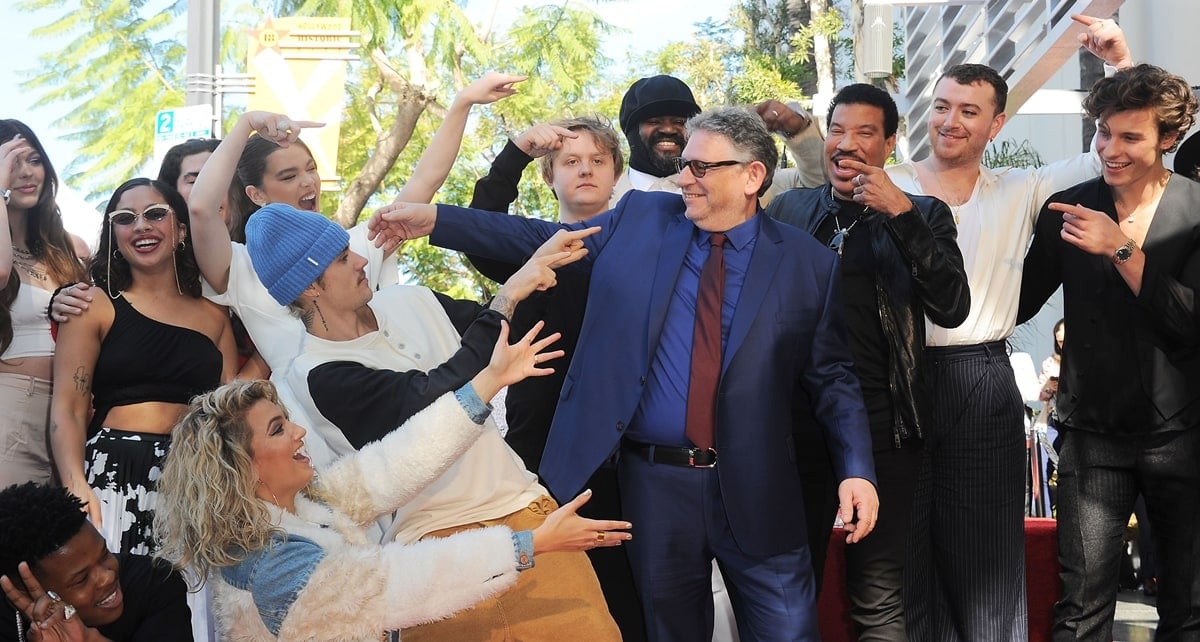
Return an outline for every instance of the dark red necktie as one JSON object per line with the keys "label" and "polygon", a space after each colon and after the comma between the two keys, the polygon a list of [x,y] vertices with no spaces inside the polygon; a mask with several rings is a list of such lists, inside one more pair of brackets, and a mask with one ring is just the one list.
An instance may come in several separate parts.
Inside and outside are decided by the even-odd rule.
{"label": "dark red necktie", "polygon": [[721,233],[713,233],[710,237],[710,251],[701,272],[697,297],[685,431],[686,436],[697,448],[706,449],[713,447],[715,430],[718,383],[721,369],[722,353],[721,345],[723,293],[725,280],[725,270],[723,247],[726,237]]}

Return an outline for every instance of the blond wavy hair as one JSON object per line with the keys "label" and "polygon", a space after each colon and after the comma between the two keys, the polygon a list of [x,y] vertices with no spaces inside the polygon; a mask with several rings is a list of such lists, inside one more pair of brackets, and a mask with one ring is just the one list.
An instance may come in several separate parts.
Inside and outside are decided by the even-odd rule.
{"label": "blond wavy hair", "polygon": [[154,519],[154,531],[161,547],[157,555],[179,569],[186,569],[197,576],[201,586],[216,569],[236,564],[249,552],[267,548],[272,534],[284,532],[272,522],[265,502],[255,496],[256,476],[252,463],[251,428],[246,421],[246,414],[255,403],[263,399],[282,407],[275,388],[269,381],[235,381],[192,399],[187,413],[173,429],[171,445],[158,484],[159,500]]}

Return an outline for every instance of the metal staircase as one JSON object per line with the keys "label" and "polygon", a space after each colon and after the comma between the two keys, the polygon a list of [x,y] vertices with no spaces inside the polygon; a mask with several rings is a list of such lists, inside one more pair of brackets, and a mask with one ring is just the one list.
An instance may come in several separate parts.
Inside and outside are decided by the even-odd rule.
{"label": "metal staircase", "polygon": [[905,7],[901,14],[906,38],[906,93],[909,152],[912,158],[921,159],[929,154],[928,120],[934,84],[944,69],[959,63],[981,63],[996,69],[1010,86],[1006,112],[1011,116],[1078,50],[1076,36],[1083,28],[1070,19],[1071,14],[1080,13],[1100,17],[1110,17],[1125,0],[989,0],[984,4],[954,4],[926,4]]}

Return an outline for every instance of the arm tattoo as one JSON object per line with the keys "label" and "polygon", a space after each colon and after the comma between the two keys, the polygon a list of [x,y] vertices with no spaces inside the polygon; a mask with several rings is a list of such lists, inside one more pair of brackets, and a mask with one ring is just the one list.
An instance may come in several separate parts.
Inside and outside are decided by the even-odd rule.
{"label": "arm tattoo", "polygon": [[492,300],[489,306],[490,309],[500,312],[505,318],[511,320],[513,314],[515,310],[516,302],[507,296],[498,294]]}
{"label": "arm tattoo", "polygon": [[83,366],[77,368],[73,377],[77,391],[85,395],[90,393],[90,375]]}

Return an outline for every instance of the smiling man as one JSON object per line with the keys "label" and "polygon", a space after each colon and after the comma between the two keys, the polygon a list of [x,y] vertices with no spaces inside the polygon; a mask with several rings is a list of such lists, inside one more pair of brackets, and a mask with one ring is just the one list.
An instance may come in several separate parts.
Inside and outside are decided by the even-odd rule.
{"label": "smiling man", "polygon": [[1055,608],[1054,641],[1111,639],[1125,526],[1139,493],[1144,497],[1153,534],[1159,592],[1156,640],[1196,639],[1200,632],[1200,445],[1200,326],[1196,323],[1200,290],[1200,185],[1163,167],[1163,154],[1174,150],[1196,119],[1198,103],[1186,79],[1144,63],[1098,82],[1083,103],[1089,117],[1098,119],[1097,150],[1103,162],[1102,176],[1053,195],[1040,212],[1022,283],[1019,321],[1030,319],[1061,284],[1065,322],[1072,332],[1064,343],[1056,406],[1062,439],[1058,469],[1058,546],[1063,593]]}
{"label": "smiling man", "polygon": [[[657,75],[636,80],[623,96],[619,116],[620,127],[625,134],[630,148],[629,169],[617,184],[609,206],[615,206],[620,197],[630,190],[679,192],[678,175],[674,161],[681,155],[688,138],[687,119],[701,111],[688,84],[670,75]],[[784,138],[787,146],[797,163],[796,167],[776,170],[761,197],[764,203],[785,189],[817,186],[824,182],[820,157],[821,135],[810,118],[777,101],[761,104],[762,115]]]}
{"label": "smiling man", "polygon": [[[309,448],[320,437],[339,456],[385,436],[446,393],[459,389],[488,364],[503,321],[510,317],[517,303],[534,291],[554,284],[553,257],[534,258],[503,285],[487,307],[471,301],[458,301],[419,286],[395,285],[372,292],[364,272],[366,260],[348,249],[349,234],[327,218],[277,203],[262,208],[247,224],[247,250],[259,279],[277,303],[285,305],[303,321],[306,331],[301,349],[285,380],[310,417]],[[489,418],[481,435],[442,475],[395,512],[385,539],[406,543],[500,523],[520,530],[535,527],[557,506],[504,440]],[[503,630],[521,640],[553,640],[568,625],[585,640],[621,639],[586,556],[575,552],[557,555],[523,574],[513,588],[449,618],[403,630],[405,641],[479,639],[488,631]]]}
{"label": "smiling man", "polygon": [[770,183],[778,153],[761,117],[743,108],[725,108],[702,113],[688,121],[689,136],[678,164],[681,195],[632,190],[610,211],[581,223],[565,225],[448,206],[395,205],[376,212],[370,227],[385,240],[433,233],[431,243],[512,262],[528,255],[550,238],[560,239],[564,247],[586,246],[590,253],[577,265],[591,276],[580,344],[571,363],[539,471],[557,496],[571,496],[604,464],[615,460],[625,518],[640,519],[629,553],[651,640],[704,640],[713,637],[711,562],[716,558],[729,586],[741,639],[818,640],[816,605],[802,506],[801,486],[792,448],[793,399],[798,387],[806,391],[829,439],[840,484],[841,511],[856,543],[873,529],[878,509],[865,412],[842,332],[836,258],[806,233],[763,216],[757,200]]}
{"label": "smiling man", "polygon": [[[1039,208],[1052,193],[1100,174],[1100,160],[1092,151],[1035,169],[983,166],[984,151],[1006,122],[1007,84],[997,71],[980,64],[960,64],[947,69],[935,84],[928,125],[932,155],[886,168],[893,182],[905,192],[935,196],[951,208],[972,294],[968,319],[952,329],[933,322],[928,333],[928,370],[934,395],[930,429],[926,433],[927,463],[921,467],[912,520],[916,532],[906,582],[906,615],[912,640],[969,640],[979,642],[1019,640],[1028,637],[1024,542],[1024,408],[1004,342],[1014,332],[1024,255]],[[1121,29],[1112,21],[1074,15],[1087,28],[1079,42],[1115,68],[1129,67],[1132,60]]]}
{"label": "smiling man", "polygon": [[38,639],[29,635],[31,625],[49,624],[47,631],[68,639],[131,641],[192,640],[191,614],[186,602],[186,583],[166,564],[158,564],[148,557],[130,554],[114,555],[109,552],[101,535],[88,521],[81,502],[63,488],[29,483],[9,487],[0,492],[0,581],[9,600],[0,602],[0,640]]}
{"label": "smiling man", "polygon": [[[895,147],[899,111],[888,93],[871,85],[855,84],[841,89],[831,102],[825,154],[831,184],[815,189],[786,191],[771,203],[766,214],[807,231],[839,255],[848,342],[868,412],[880,499],[880,525],[870,539],[846,550],[846,578],[852,607],[850,612],[861,640],[906,640],[902,585],[910,509],[933,397],[925,371],[924,344],[926,318],[944,327],[953,327],[965,320],[971,301],[950,209],[935,198],[905,194],[894,185],[882,168]],[[837,500],[827,482],[806,490],[810,539],[827,538]],[[797,460],[817,470],[830,469],[824,443],[797,450]]]}

